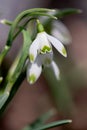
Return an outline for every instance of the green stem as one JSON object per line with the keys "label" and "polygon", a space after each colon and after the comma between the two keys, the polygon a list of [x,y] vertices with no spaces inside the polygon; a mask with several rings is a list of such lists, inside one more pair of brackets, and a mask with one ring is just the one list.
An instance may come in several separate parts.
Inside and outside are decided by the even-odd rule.
{"label": "green stem", "polygon": [[25,28],[30,21],[37,19],[38,18],[31,18],[29,19],[24,23],[22,28],[19,28],[18,33],[17,31],[13,38],[13,40],[17,37],[20,32]]}
{"label": "green stem", "polygon": [[[6,90],[9,91],[10,91],[15,82],[19,76],[22,71],[22,69],[25,63],[27,56],[28,58],[28,53],[29,47],[32,41],[31,40],[29,37],[29,33],[27,31],[23,31],[24,38],[24,42],[22,51],[18,58],[17,62],[18,62],[15,66],[16,66],[14,71],[13,71],[11,75],[11,71],[9,77],[7,74],[7,78],[8,82],[6,86]],[[14,67],[14,65],[12,66]]]}
{"label": "green stem", "polygon": [[26,74],[26,73],[25,69],[19,76],[12,88],[12,89],[8,98],[5,103],[0,110],[0,118],[3,114],[3,113],[10,102],[19,88],[21,84],[25,78]]}
{"label": "green stem", "polygon": [[6,108],[12,99],[19,88],[21,84],[25,78],[26,75],[26,71],[25,71],[21,73],[15,83],[12,88],[9,96],[5,103],[0,110],[0,118],[2,116]]}
{"label": "green stem", "polygon": [[[9,33],[8,39],[6,44],[9,45],[11,45],[11,43],[13,39],[13,35],[16,28],[19,23],[24,17],[29,16],[27,17],[32,16],[37,14],[38,15],[42,12],[44,12],[53,11],[48,9],[42,8],[37,8],[35,9],[31,9],[24,11],[17,16],[13,23]],[[46,15],[48,15],[44,13],[44,17]],[[42,14],[41,13],[41,15],[42,15]],[[50,16],[50,15],[49,14],[49,16]]]}
{"label": "green stem", "polygon": [[[22,50],[18,57],[16,61],[13,65],[9,72],[8,72],[5,82],[4,80],[4,85],[2,89],[3,89],[4,93],[5,92],[11,93],[13,86],[14,88],[15,83],[18,84],[20,84],[18,82],[20,81],[18,80],[20,76],[20,75],[24,69],[23,67],[25,66],[26,59],[28,56],[28,51],[32,41],[31,40],[30,35],[29,37],[29,32],[24,30],[23,29],[24,41],[24,42]],[[9,98],[8,100],[9,96],[6,100],[9,102]]]}

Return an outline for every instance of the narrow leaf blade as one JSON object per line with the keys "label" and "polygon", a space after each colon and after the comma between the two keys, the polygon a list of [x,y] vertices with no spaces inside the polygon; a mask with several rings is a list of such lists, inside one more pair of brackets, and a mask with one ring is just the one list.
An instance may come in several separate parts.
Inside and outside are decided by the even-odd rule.
{"label": "narrow leaf blade", "polygon": [[62,121],[58,121],[50,123],[41,127],[36,129],[37,130],[45,130],[59,126],[67,124],[72,122],[72,120],[60,120]]}

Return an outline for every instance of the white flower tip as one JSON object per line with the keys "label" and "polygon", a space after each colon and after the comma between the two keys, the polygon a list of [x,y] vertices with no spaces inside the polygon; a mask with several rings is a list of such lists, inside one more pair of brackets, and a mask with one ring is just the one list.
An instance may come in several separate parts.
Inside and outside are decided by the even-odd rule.
{"label": "white flower tip", "polygon": [[72,120],[68,120],[69,123],[72,123]]}
{"label": "white flower tip", "polygon": [[54,9],[50,10],[53,12],[56,12],[56,10]]}
{"label": "white flower tip", "polygon": [[59,82],[60,79],[60,75],[59,73],[57,77],[56,77]]}
{"label": "white flower tip", "polygon": [[65,48],[63,46],[62,51],[62,55],[65,57],[67,57],[67,53]]}
{"label": "white flower tip", "polygon": [[10,47],[7,45],[5,45],[5,50],[9,50]]}
{"label": "white flower tip", "polygon": [[80,9],[77,10],[78,13],[81,13],[84,12]]}
{"label": "white flower tip", "polygon": [[61,77],[60,76],[60,72],[59,70],[56,74],[55,72],[55,76],[58,81],[60,81]]}
{"label": "white flower tip", "polygon": [[1,19],[0,22],[2,24],[6,24],[6,19]]}
{"label": "white flower tip", "polygon": [[8,91],[5,93],[9,96],[10,93]]}
{"label": "white flower tip", "polygon": [[3,80],[3,77],[0,77],[0,84]]}
{"label": "white flower tip", "polygon": [[33,74],[32,74],[27,78],[29,79],[27,79],[30,84],[34,84],[36,81],[36,76]]}
{"label": "white flower tip", "polygon": [[51,67],[54,73],[56,80],[60,80],[60,72],[59,68],[55,62],[53,61],[52,60]]}
{"label": "white flower tip", "polygon": [[53,12],[57,12],[55,11],[57,10],[53,9],[48,10],[51,11],[47,13]]}
{"label": "white flower tip", "polygon": [[54,16],[54,19],[57,20],[58,18]]}

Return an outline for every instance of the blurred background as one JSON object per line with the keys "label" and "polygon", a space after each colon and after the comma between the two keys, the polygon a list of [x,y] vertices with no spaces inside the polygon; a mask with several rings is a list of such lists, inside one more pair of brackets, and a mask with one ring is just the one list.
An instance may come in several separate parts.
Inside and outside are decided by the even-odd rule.
{"label": "blurred background", "polygon": [[[40,0],[24,0],[26,1],[20,0],[22,1],[14,0],[16,1],[10,0],[0,0],[0,19],[4,19],[5,18],[9,20],[14,20],[15,17],[22,11],[26,9],[38,7],[55,8],[59,9],[70,8],[77,8],[82,10],[84,12],[81,14],[76,14],[64,17],[60,21],[66,25],[71,35],[72,39],[73,40],[69,43],[71,44],[66,45],[68,56],[66,59],[61,56],[55,50],[55,59],[59,66],[61,73],[61,80],[57,83],[54,78],[50,75],[48,79],[49,71],[48,73],[44,72],[44,77],[42,73],[42,75],[38,81],[33,85],[31,87],[27,82],[25,78],[25,80],[18,91],[6,110],[3,117],[0,120],[0,130],[20,130],[26,125],[31,123],[37,119],[40,116],[50,110],[52,110],[56,111],[56,112],[48,122],[49,122],[62,119],[72,119],[73,121],[70,125],[66,125],[61,127],[56,128],[53,130],[87,130],[87,58],[87,6],[87,2],[86,0],[80,1],[82,0],[71,1],[73,0],[62,0],[64,1],[58,0],[46,0],[48,1]],[[21,45],[21,36],[19,36],[19,37],[15,42],[12,47],[4,62],[3,63],[3,73],[8,70],[13,61],[17,54]],[[5,44],[9,30],[9,27],[0,24],[0,51],[1,51]]]}

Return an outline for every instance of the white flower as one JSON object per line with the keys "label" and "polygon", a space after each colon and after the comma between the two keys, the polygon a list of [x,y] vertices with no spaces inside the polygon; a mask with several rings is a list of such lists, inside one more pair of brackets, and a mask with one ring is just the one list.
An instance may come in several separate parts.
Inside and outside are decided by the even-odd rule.
{"label": "white flower", "polygon": [[37,34],[36,38],[31,45],[29,49],[29,56],[30,60],[27,67],[27,81],[31,84],[35,83],[40,76],[42,71],[42,68],[45,67],[51,67],[55,75],[56,79],[60,79],[60,73],[59,69],[57,65],[53,60],[53,55],[52,44],[57,50],[58,52],[59,50],[60,54],[62,54],[65,58],[67,55],[65,48],[61,42],[52,36],[49,35],[45,32],[41,32]]}
{"label": "white flower", "polygon": [[57,52],[58,51],[65,57],[67,57],[67,54],[65,48],[61,42],[57,39],[50,35],[49,35],[44,31],[45,32],[41,32],[37,34],[36,38],[31,45],[29,51],[29,55],[30,61],[32,64],[35,60],[37,56],[37,55],[41,53],[42,54],[44,54],[52,52],[52,44],[55,48],[56,50],[57,48]]}
{"label": "white flower", "polygon": [[38,79],[40,76],[42,71],[42,67],[51,67],[55,75],[56,79],[60,79],[59,75],[60,77],[60,72],[58,66],[57,65],[53,60],[53,53],[51,52],[52,53],[40,54],[38,55],[35,61],[36,62],[30,63],[31,62],[28,63],[27,72],[27,81],[31,84],[35,83]]}

